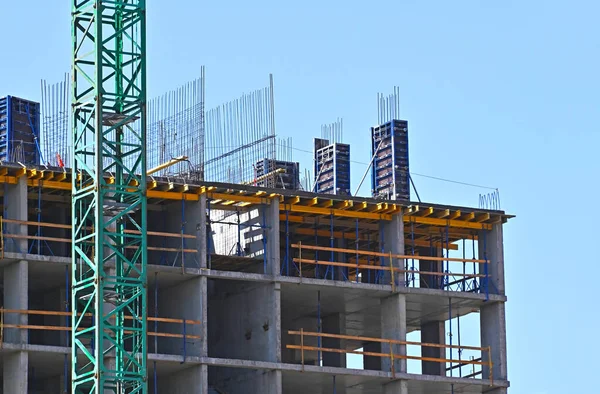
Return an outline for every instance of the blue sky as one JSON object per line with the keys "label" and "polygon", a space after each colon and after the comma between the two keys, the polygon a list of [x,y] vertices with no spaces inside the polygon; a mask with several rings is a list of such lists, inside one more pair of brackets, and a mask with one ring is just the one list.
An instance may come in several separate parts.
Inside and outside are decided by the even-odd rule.
{"label": "blue sky", "polygon": [[[351,144],[353,161],[369,162],[369,129],[376,121],[376,92],[391,93],[394,85],[400,86],[402,117],[409,120],[411,170],[416,173],[500,188],[503,209],[518,216],[505,227],[509,372],[513,394],[589,392],[599,346],[592,332],[599,323],[595,275],[600,260],[594,251],[598,236],[597,216],[598,174],[600,64],[599,3],[592,1],[402,1],[305,1],[292,4],[281,1],[238,2],[179,0],[175,2],[148,0],[148,71],[150,95],[155,96],[198,76],[201,64],[207,67],[207,107],[211,107],[267,84],[271,71],[275,77],[277,133],[293,137],[296,148],[311,150],[311,138],[319,134],[321,124],[343,117],[345,141]],[[4,31],[0,59],[0,92],[39,100],[40,77],[57,82],[70,67],[70,0],[16,2],[0,0],[0,25]],[[415,176],[419,193],[425,201],[477,206],[479,193],[487,191]],[[353,183],[355,187],[367,166],[354,162]],[[309,166],[309,156],[297,150],[294,158]]]}

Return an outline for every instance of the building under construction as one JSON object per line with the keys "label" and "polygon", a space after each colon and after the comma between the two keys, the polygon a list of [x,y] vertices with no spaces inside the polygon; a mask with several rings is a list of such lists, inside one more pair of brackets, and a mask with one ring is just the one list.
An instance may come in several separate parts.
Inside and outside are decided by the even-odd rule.
{"label": "building under construction", "polygon": [[341,119],[315,143],[313,174],[302,187],[300,163],[292,160],[289,143],[281,150],[275,131],[273,77],[268,86],[206,111],[203,67],[200,78],[151,101],[146,99],[145,2],[73,1],[73,83],[42,84],[41,103],[10,96],[0,99],[0,242],[1,284],[0,333],[1,393],[62,393],[339,394],[506,393],[508,388],[506,341],[503,225],[512,217],[499,209],[499,199],[490,196],[488,209],[419,202],[412,199],[407,121],[400,118],[397,94],[378,97],[378,124],[364,132],[365,145],[371,146],[371,162],[358,187],[371,174],[371,191],[367,197],[350,192],[350,145],[342,143]]}
{"label": "building under construction", "polygon": [[[508,385],[506,367],[505,296],[502,225],[509,217],[502,212],[441,205],[388,201],[221,183],[186,184],[157,178],[148,184],[148,392],[154,393],[228,393],[504,393]],[[60,170],[7,164],[0,166],[2,184],[2,271],[3,281],[1,323],[3,393],[69,393],[71,309],[69,288],[71,275],[71,174]],[[474,313],[480,320],[480,338],[460,337],[460,319]],[[347,354],[361,355],[361,366],[347,364]],[[420,342],[407,341],[407,334],[420,331]]]}

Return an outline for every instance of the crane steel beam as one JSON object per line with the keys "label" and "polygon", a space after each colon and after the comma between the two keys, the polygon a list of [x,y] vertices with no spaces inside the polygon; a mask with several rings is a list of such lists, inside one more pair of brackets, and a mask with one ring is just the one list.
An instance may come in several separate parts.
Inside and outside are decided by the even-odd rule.
{"label": "crane steel beam", "polygon": [[[145,37],[146,11],[145,0],[72,0],[72,59],[73,153],[71,161],[72,173],[72,212],[73,220],[72,243],[72,393],[147,393],[146,292],[147,245],[146,240],[146,78]],[[114,182],[107,182],[104,174],[114,174]]]}

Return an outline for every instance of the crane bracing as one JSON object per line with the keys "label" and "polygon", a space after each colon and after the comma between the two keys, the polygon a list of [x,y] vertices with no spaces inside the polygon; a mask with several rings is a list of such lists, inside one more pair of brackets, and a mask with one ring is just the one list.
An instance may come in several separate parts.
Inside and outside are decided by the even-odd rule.
{"label": "crane bracing", "polygon": [[[72,195],[73,234],[72,239],[72,302],[73,308],[72,331],[72,393],[147,393],[146,265],[147,261],[146,227],[146,80],[145,33],[146,19],[145,0],[72,0],[73,150],[71,166],[73,172]],[[114,181],[105,179],[104,174],[112,174]]]}

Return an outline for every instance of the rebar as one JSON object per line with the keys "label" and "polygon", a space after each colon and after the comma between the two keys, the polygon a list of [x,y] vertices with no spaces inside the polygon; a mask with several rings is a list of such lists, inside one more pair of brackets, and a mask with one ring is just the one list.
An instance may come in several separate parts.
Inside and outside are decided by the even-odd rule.
{"label": "rebar", "polygon": [[180,176],[197,180],[203,180],[204,149],[205,135],[205,116],[204,112],[205,96],[205,69],[202,65],[200,77],[148,102],[148,113],[147,144],[148,148],[147,167],[152,168],[164,163],[177,156],[188,156],[188,162],[183,162],[169,167],[158,172],[156,176]]}
{"label": "rebar", "polygon": [[277,141],[275,136],[273,79],[270,75],[270,84],[266,87],[243,95],[239,98],[221,105],[208,111],[206,115],[206,150],[204,174],[206,180],[233,183],[241,183],[251,181],[255,176],[255,168],[257,161],[265,159],[276,159],[277,153]]}
{"label": "rebar", "polygon": [[65,72],[64,80],[53,84],[49,85],[46,80],[41,80],[41,111],[42,127],[40,139],[41,143],[41,148],[46,166],[63,167],[66,163],[70,163],[71,139],[70,127],[71,121],[70,90],[70,85],[69,74]]}
{"label": "rebar", "polygon": [[377,93],[378,119],[378,125],[381,125],[392,120],[399,120],[400,114],[399,87],[394,86],[393,93],[387,96],[381,93]]}
{"label": "rebar", "polygon": [[323,124],[321,127],[321,138],[325,140],[329,141],[329,144],[342,143],[343,137],[343,119],[338,117],[335,122],[328,124]]}

